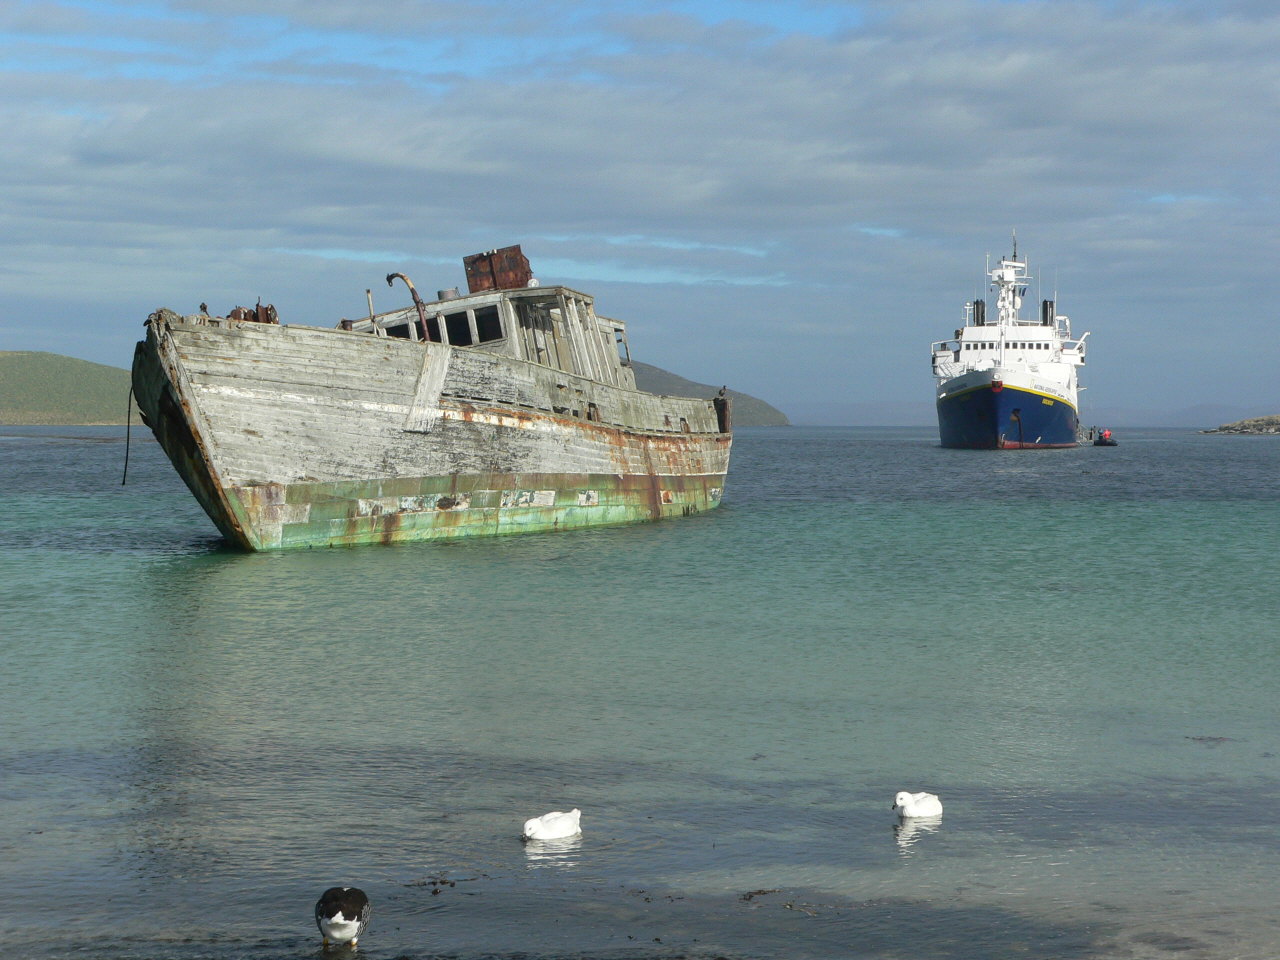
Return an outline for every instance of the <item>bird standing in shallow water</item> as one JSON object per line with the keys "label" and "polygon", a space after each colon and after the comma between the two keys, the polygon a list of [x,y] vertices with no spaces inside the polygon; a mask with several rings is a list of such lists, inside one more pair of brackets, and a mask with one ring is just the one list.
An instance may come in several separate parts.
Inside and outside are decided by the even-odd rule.
{"label": "bird standing in shallow water", "polygon": [[901,817],[908,818],[914,818],[937,817],[942,815],[943,809],[940,799],[935,795],[926,792],[912,793],[902,791],[897,793],[891,808]]}
{"label": "bird standing in shallow water", "polygon": [[356,945],[358,938],[367,926],[371,912],[371,906],[365,892],[353,887],[332,887],[324,892],[315,906],[315,919],[326,947],[331,943]]}

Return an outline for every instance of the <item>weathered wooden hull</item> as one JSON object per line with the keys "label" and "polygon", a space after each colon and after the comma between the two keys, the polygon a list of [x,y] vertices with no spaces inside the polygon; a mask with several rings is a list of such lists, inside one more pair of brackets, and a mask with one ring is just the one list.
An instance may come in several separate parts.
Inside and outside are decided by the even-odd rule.
{"label": "weathered wooden hull", "polygon": [[247,550],[389,542],[565,529],[695,514],[719,505],[732,445],[726,415],[713,401],[663,397],[589,380],[536,364],[431,342],[406,341],[340,330],[179,316],[162,310],[148,320],[148,335],[136,348],[132,379],[140,411],[179,473],[227,540]]}

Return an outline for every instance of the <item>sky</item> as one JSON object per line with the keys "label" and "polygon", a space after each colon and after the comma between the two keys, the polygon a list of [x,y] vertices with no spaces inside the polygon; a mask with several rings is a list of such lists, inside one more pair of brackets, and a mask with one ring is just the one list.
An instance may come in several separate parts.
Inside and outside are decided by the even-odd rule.
{"label": "sky", "polygon": [[540,280],[593,294],[599,314],[627,321],[632,357],[704,383],[725,384],[773,403],[798,423],[907,425],[933,422],[929,345],[960,326],[965,301],[986,294],[985,261],[1009,252],[1013,232],[1037,279],[1036,298],[1052,296],[1090,344],[1080,411],[1085,423],[1202,426],[1279,411],[1280,268],[1280,7],[1271,0],[790,0],[382,0],[377,5],[340,0],[6,0],[0,21],[0,350],[44,350],[127,368],[146,316],[157,308],[224,313],[237,304],[274,303],[283,322],[328,326],[365,313],[368,288],[379,311],[409,303],[382,278],[401,270],[424,292],[464,285],[464,255],[520,243]]}

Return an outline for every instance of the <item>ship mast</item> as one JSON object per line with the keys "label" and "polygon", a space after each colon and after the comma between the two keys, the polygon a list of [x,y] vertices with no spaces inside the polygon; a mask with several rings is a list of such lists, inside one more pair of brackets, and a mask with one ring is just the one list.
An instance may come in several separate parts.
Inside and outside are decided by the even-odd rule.
{"label": "ship mast", "polygon": [[1011,256],[1001,259],[997,267],[989,272],[992,287],[997,291],[997,312],[999,325],[1010,326],[1017,323],[1023,296],[1026,292],[1027,269],[1026,262],[1018,260],[1015,231],[1013,238],[1013,252]]}

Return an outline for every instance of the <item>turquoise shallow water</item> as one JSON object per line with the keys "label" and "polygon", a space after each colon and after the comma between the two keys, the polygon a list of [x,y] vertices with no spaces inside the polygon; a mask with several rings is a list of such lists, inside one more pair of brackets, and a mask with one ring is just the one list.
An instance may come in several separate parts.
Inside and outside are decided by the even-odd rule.
{"label": "turquoise shallow water", "polygon": [[[129,484],[121,487],[122,429],[0,428],[0,614],[5,737],[0,742],[0,957],[267,958],[317,955],[311,903],[332,882],[356,883],[370,893],[376,916],[359,950],[364,957],[1273,958],[1280,954],[1280,723],[1276,715],[1280,440],[1132,431],[1116,447],[1017,453],[942,451],[930,430],[803,428],[739,431],[724,508],[698,518],[614,529],[454,543],[254,555],[230,553],[153,444],[133,438]],[[533,849],[517,839],[525,817],[574,805],[583,809],[584,838],[566,849]],[[897,831],[888,804],[901,788],[937,791],[947,807],[941,824]]]}

